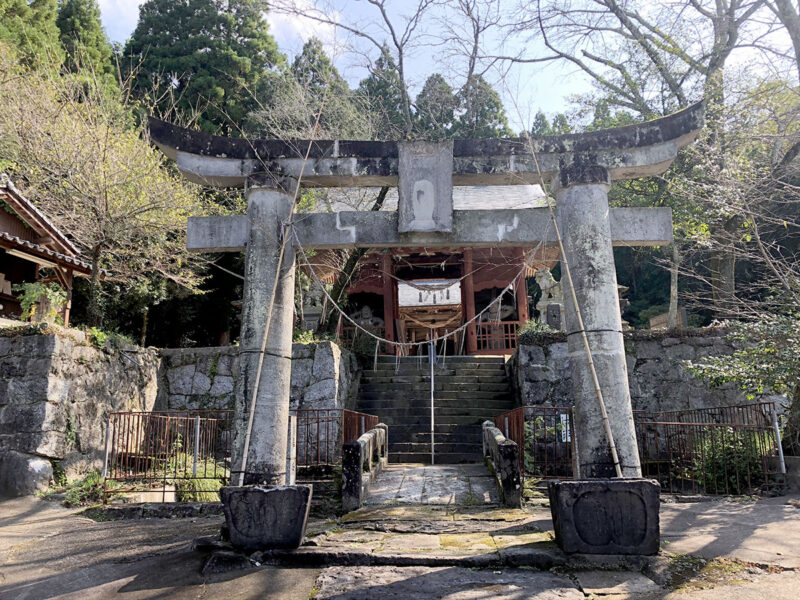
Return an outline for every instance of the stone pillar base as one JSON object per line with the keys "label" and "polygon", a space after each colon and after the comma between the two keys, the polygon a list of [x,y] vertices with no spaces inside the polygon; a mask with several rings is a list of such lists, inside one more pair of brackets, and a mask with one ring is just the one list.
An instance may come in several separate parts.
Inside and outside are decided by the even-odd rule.
{"label": "stone pillar base", "polygon": [[589,480],[554,481],[549,484],[550,507],[554,525],[556,541],[565,553],[654,555],[658,553],[660,546],[659,511],[659,498],[660,486],[656,480],[636,479],[593,479]]}
{"label": "stone pillar base", "polygon": [[237,548],[245,550],[258,550],[298,548],[303,541],[312,497],[312,485],[295,485],[293,486],[233,486],[223,487],[220,493],[231,543]]}

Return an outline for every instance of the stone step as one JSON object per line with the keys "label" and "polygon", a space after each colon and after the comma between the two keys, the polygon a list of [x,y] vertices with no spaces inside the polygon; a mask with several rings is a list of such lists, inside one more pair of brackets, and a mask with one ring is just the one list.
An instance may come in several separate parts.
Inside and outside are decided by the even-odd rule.
{"label": "stone step", "polygon": [[[479,450],[477,453],[440,453],[435,454],[435,460],[436,464],[457,464],[481,462],[483,459]],[[419,463],[430,464],[431,455],[430,451],[422,453],[405,453],[389,454],[389,463]]]}
{"label": "stone step", "polygon": [[[454,364],[447,363],[434,366],[434,372],[444,374],[448,373],[452,374],[461,373],[505,373],[506,369],[505,365],[483,365],[478,363],[472,364]],[[366,372],[373,373],[430,373],[431,369],[429,363],[394,365],[377,363],[377,369],[365,369]]]}
{"label": "stone step", "polygon": [[[444,360],[453,362],[464,363],[497,364],[505,364],[505,358],[500,356],[483,356],[447,355]],[[388,363],[395,364],[396,361],[402,364],[416,362],[420,360],[427,361],[427,356],[418,356],[398,357],[387,355],[382,355],[378,357],[379,364]]]}
{"label": "stone step", "polygon": [[[483,400],[506,400],[513,403],[513,399],[510,392],[506,391],[461,391],[439,390],[434,392],[434,399],[449,400],[447,399],[459,400],[471,403],[478,403]],[[430,398],[430,391],[418,390],[407,390],[400,387],[390,391],[385,390],[377,391],[363,391],[359,393],[359,405],[364,401],[371,400],[396,399],[400,401],[406,401],[416,399]]]}
{"label": "stone step", "polygon": [[[361,384],[401,384],[430,383],[430,378],[429,374],[408,375],[375,375],[373,371],[362,373]],[[508,385],[508,379],[504,374],[492,375],[443,375],[435,374],[435,383],[458,384],[474,384],[478,383],[493,384],[504,384]]]}
{"label": "stone step", "polygon": [[[469,433],[465,432],[447,433],[434,432],[435,439],[435,443],[466,443],[482,445],[481,432]],[[429,430],[422,432],[409,432],[401,437],[396,435],[396,441],[399,442],[425,443],[429,444],[430,434]]]}
{"label": "stone step", "polygon": [[[510,393],[509,385],[506,383],[457,383],[441,382],[437,380],[434,383],[434,391],[453,392],[503,392]],[[396,391],[405,393],[410,391],[417,392],[425,392],[430,393],[430,381],[425,382],[409,383],[361,383],[360,388],[360,392],[387,392]]]}
{"label": "stone step", "polygon": [[[411,436],[422,433],[427,434],[430,428],[429,420],[427,423],[405,424],[396,424],[389,430],[389,437],[390,441],[404,437],[411,439]],[[466,424],[457,424],[443,423],[436,421],[434,428],[435,435],[448,434],[455,434],[472,433],[477,432],[477,436],[481,434],[481,427],[472,423]]]}
{"label": "stone step", "polygon": [[[443,419],[447,423],[451,417],[471,417],[478,418],[482,417],[486,418],[493,417],[495,413],[479,406],[475,407],[468,405],[460,407],[434,407],[434,419]],[[425,420],[430,420],[430,409],[422,410],[415,407],[400,406],[395,408],[385,408],[380,410],[378,416],[380,420],[389,425],[398,419],[402,419],[408,417],[421,417]]]}
{"label": "stone step", "polygon": [[[430,397],[425,398],[418,398],[361,400],[358,405],[358,411],[373,414],[379,414],[381,410],[407,407],[422,411],[430,409]],[[511,400],[499,399],[501,400],[481,400],[470,405],[485,409],[494,415],[511,410],[514,406]],[[434,406],[438,408],[453,408],[464,407],[467,403],[462,399],[445,399],[434,397]]]}
{"label": "stone step", "polygon": [[[439,443],[438,441],[434,443],[436,453],[456,454],[481,453],[483,447],[479,444],[465,442],[445,442]],[[430,452],[430,443],[403,442],[393,443],[390,442],[389,449],[390,454],[396,454],[419,453]]]}
{"label": "stone step", "polygon": [[[413,415],[397,416],[393,418],[381,418],[389,428],[390,441],[392,438],[392,429],[395,427],[413,427],[420,431],[424,431],[429,425],[429,415]],[[488,416],[476,416],[448,415],[445,417],[435,419],[439,425],[445,425],[464,426],[471,425],[479,428],[482,422],[491,418]]]}

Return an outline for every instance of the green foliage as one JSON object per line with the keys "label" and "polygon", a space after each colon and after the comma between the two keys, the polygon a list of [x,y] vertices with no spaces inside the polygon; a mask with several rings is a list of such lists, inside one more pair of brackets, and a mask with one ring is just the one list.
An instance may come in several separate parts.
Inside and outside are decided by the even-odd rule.
{"label": "green foliage", "polygon": [[477,75],[471,77],[457,95],[458,103],[458,115],[455,126],[455,136],[461,138],[489,138],[508,137],[513,134],[509,128],[505,110],[499,95],[481,76]]}
{"label": "green foliage", "polygon": [[223,485],[221,479],[215,478],[208,479],[200,478],[173,479],[176,490],[176,500],[180,502],[219,502],[220,498],[219,491]]}
{"label": "green foliage", "polygon": [[[222,477],[214,477],[215,474],[226,473],[224,465],[218,464],[213,458],[205,457],[198,457],[197,470],[197,478],[192,475],[194,467],[192,453],[183,450],[183,439],[179,436],[173,444],[174,453],[165,469],[169,483],[176,487],[176,500],[182,502],[216,502],[220,500],[219,491],[224,483]],[[170,477],[170,474],[180,474],[180,477]]]}
{"label": "green foliage", "polygon": [[108,349],[119,349],[126,346],[135,345],[135,342],[130,338],[122,334],[115,332],[111,332],[105,331],[97,327],[92,327],[87,330],[87,333],[90,343],[99,349],[103,350]]}
{"label": "green foliage", "polygon": [[57,0],[0,0],[0,41],[8,44],[19,53],[22,64],[31,67],[59,67],[63,58],[63,54],[59,40],[59,31],[56,24],[57,8]]}
{"label": "green foliage", "polygon": [[22,310],[22,320],[29,320],[36,314],[38,306],[42,306],[47,310],[44,314],[39,316],[39,320],[63,325],[63,319],[60,314],[67,301],[67,293],[62,287],[53,282],[45,283],[39,282],[29,283],[13,285],[13,290],[20,293],[19,298]]}
{"label": "green foliage", "polygon": [[293,333],[293,343],[302,343],[306,344],[327,341],[336,341],[336,336],[328,333],[321,333],[314,330],[311,330],[296,328]]}
{"label": "green foliage", "polygon": [[98,77],[112,73],[112,67],[111,59],[112,51],[102,26],[97,0],[64,0],[59,8],[56,22],[60,33],[60,40],[66,55],[64,66],[72,73],[87,69]]}
{"label": "green foliage", "polygon": [[713,494],[720,493],[739,494],[748,493],[765,482],[762,460],[763,448],[770,448],[769,439],[764,433],[747,430],[724,429],[706,429],[703,435],[696,444],[694,464],[690,476],[701,485],[705,492]]}
{"label": "green foliage", "polygon": [[163,115],[174,109],[184,120],[196,117],[196,124],[204,131],[227,134],[238,132],[234,126],[244,122],[247,115],[258,106],[256,99],[275,68],[285,62],[268,30],[265,14],[266,4],[261,0],[149,0],[140,6],[139,21],[123,52],[126,65],[134,76],[134,90],[147,106],[155,105]]}
{"label": "green foliage", "polygon": [[[63,502],[64,506],[69,507],[74,507],[97,504],[103,501],[104,479],[99,471],[93,470],[87,473],[82,479],[76,480],[67,484],[65,498]],[[120,486],[114,482],[109,480],[106,486],[111,490]],[[112,498],[117,495],[111,495]]]}
{"label": "green foliage", "polygon": [[403,84],[399,76],[396,64],[387,46],[384,46],[380,56],[372,67],[369,76],[360,82],[358,92],[367,104],[370,112],[375,121],[375,136],[380,139],[390,139],[405,138],[407,131],[407,126],[403,113]]}
{"label": "green foliage", "polygon": [[437,73],[429,76],[416,99],[416,108],[415,131],[422,139],[439,140],[446,139],[452,136],[455,118],[455,113],[458,103],[452,87],[448,84],[442,75]]}
{"label": "green foliage", "polygon": [[351,90],[325,53],[321,42],[313,37],[304,46],[302,51],[295,59],[290,69],[282,69],[281,75],[271,78],[264,98],[260,98],[262,107],[250,114],[246,127],[248,132],[253,135],[278,139],[319,137],[340,138],[355,138],[368,137],[371,124],[362,102]]}
{"label": "green foliage", "polygon": [[518,329],[517,334],[520,345],[531,344],[546,338],[548,336],[559,334],[559,331],[551,327],[545,322],[532,319]]}
{"label": "green foliage", "polygon": [[552,124],[542,111],[538,111],[535,117],[530,133],[532,137],[546,136],[567,134],[572,132],[572,128],[566,115],[562,113],[558,113],[554,116]]}
{"label": "green foliage", "polygon": [[760,320],[749,322],[730,322],[728,338],[738,347],[731,355],[706,357],[695,361],[687,361],[683,364],[689,372],[708,381],[713,387],[733,382],[751,398],[770,393],[787,394],[791,400],[783,435],[784,446],[790,454],[800,454],[800,318],[793,314],[763,315]]}

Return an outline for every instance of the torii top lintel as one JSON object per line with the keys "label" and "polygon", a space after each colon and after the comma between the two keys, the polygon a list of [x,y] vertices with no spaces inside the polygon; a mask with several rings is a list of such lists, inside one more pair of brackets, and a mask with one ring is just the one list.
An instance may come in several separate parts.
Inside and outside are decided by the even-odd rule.
{"label": "torii top lintel", "polygon": [[[175,160],[182,173],[191,181],[221,187],[242,187],[250,175],[266,171],[276,176],[297,177],[303,173],[301,184],[308,187],[395,186],[398,180],[399,144],[394,141],[317,140],[312,142],[308,160],[304,166],[304,157],[309,145],[307,140],[252,140],[216,136],[181,128],[151,117],[149,124],[151,139],[167,156]],[[704,108],[702,101],[678,112],[649,122],[595,132],[531,138],[539,169],[547,182],[561,170],[574,164],[590,164],[606,168],[613,180],[652,176],[664,172],[675,158],[679,149],[692,142],[702,127]],[[538,171],[527,140],[523,138],[499,139],[458,139],[453,141],[453,185],[506,185],[539,183]]]}

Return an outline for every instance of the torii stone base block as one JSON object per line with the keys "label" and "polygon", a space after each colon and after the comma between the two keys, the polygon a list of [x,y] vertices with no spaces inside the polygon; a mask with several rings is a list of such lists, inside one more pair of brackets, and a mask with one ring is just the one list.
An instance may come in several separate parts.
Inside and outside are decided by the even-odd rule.
{"label": "torii stone base block", "polygon": [[295,485],[293,486],[235,486],[223,487],[220,493],[231,543],[237,548],[245,550],[287,549],[298,548],[302,543],[305,533],[312,495],[312,485]]}
{"label": "torii stone base block", "polygon": [[660,485],[657,481],[645,479],[593,479],[589,480],[554,481],[549,484],[550,505],[557,545],[566,553],[642,555],[653,555],[658,553],[660,545],[659,510]]}

